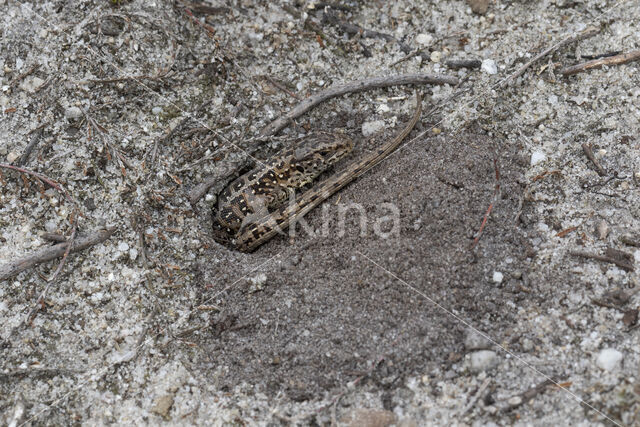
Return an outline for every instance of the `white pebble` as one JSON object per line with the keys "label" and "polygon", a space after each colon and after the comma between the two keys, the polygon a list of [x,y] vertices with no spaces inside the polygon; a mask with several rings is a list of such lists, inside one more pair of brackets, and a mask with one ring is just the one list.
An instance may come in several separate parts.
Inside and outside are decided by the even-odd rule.
{"label": "white pebble", "polygon": [[435,63],[439,63],[442,57],[442,53],[439,51],[432,51],[430,55],[430,60]]}
{"label": "white pebble", "polygon": [[12,151],[7,154],[6,158],[9,164],[10,163],[11,163],[19,157],[20,156],[16,153]]}
{"label": "white pebble", "polygon": [[251,278],[249,278],[249,282],[254,285],[259,286],[263,285],[267,282],[267,277],[265,273],[260,273],[255,276]]}
{"label": "white pebble", "polygon": [[129,249],[129,245],[125,242],[120,242],[118,246],[118,250],[123,252],[128,250]]}
{"label": "white pebble", "polygon": [[623,354],[617,350],[609,348],[600,351],[597,358],[597,366],[606,371],[612,371],[618,367],[623,358]]}
{"label": "white pebble", "polygon": [[81,117],[83,113],[81,109],[75,106],[74,106],[67,108],[64,113],[65,117],[69,119],[77,119]]}
{"label": "white pebble", "polygon": [[152,112],[154,115],[158,115],[162,113],[162,108],[157,106],[152,108]]}
{"label": "white pebble", "polygon": [[495,271],[494,270],[492,280],[493,278],[493,282],[497,283],[501,283],[503,279],[503,275],[501,272]]}
{"label": "white pebble", "polygon": [[379,113],[386,113],[390,111],[390,107],[386,104],[385,105],[384,103],[377,106],[376,111]]}
{"label": "white pebble", "polygon": [[367,137],[377,133],[382,130],[385,126],[385,122],[381,120],[376,120],[378,121],[364,122],[362,125],[362,132],[363,136]]}
{"label": "white pebble", "polygon": [[609,230],[609,228],[607,222],[603,220],[602,220],[598,222],[596,229],[598,236],[599,240],[605,240],[608,234]]}
{"label": "white pebble", "polygon": [[433,38],[434,37],[429,34],[423,33],[417,35],[415,39],[416,43],[423,46],[427,46],[431,44],[433,42]]}
{"label": "white pebble", "polygon": [[546,156],[543,152],[539,151],[534,151],[531,156],[531,166],[534,166],[545,161],[546,160]]}
{"label": "white pebble", "polygon": [[497,354],[493,351],[487,350],[481,350],[471,354],[471,361],[470,365],[471,371],[478,373],[482,371],[487,371],[496,367],[499,362]]}
{"label": "white pebble", "polygon": [[486,72],[488,74],[492,75],[497,74],[498,70],[497,71],[497,66],[494,60],[490,59],[486,59],[482,61],[481,67],[482,71]]}

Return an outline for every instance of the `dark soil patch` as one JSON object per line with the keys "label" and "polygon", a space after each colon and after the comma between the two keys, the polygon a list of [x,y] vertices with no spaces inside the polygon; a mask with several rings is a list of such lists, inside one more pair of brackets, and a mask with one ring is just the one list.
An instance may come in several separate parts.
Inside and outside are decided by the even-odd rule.
{"label": "dark soil patch", "polygon": [[[521,197],[524,162],[514,147],[495,141],[503,191],[477,248],[469,249],[493,195],[495,182],[492,142],[487,136],[468,133],[453,137],[430,137],[405,146],[364,177],[327,201],[331,227],[339,221],[337,204],[360,203],[369,222],[365,236],[360,236],[359,215],[355,208],[347,211],[343,237],[334,232],[313,237],[300,231],[293,243],[280,236],[251,255],[241,255],[216,245],[210,252],[210,262],[202,260],[202,284],[212,284],[201,296],[204,301],[219,293],[216,302],[222,310],[198,340],[201,370],[222,372],[221,385],[229,387],[245,381],[272,395],[284,390],[295,401],[318,398],[347,384],[369,370],[376,359],[385,358],[367,378],[382,388],[396,387],[407,375],[422,375],[438,371],[460,360],[465,351],[463,346],[464,324],[432,303],[436,303],[501,342],[508,338],[518,304],[527,304],[532,295],[521,292],[518,273],[526,270],[527,247],[522,231],[515,225]],[[373,222],[390,212],[382,203],[393,203],[400,211],[399,234],[386,239],[374,235]],[[322,231],[323,213],[319,207],[306,218],[315,230]],[[268,278],[260,291],[242,276],[252,277],[263,272]],[[504,273],[502,284],[492,281],[494,269]]]}

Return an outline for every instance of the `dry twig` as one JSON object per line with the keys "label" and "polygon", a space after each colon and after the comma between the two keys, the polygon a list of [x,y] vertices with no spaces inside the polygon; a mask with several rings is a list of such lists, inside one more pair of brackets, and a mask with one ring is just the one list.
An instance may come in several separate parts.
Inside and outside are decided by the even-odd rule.
{"label": "dry twig", "polygon": [[570,251],[570,255],[575,256],[602,261],[614,264],[626,271],[634,271],[633,265],[629,262],[609,256],[603,255],[594,254],[583,251]]}
{"label": "dry twig", "polygon": [[24,166],[28,160],[31,153],[39,141],[43,133],[44,127],[48,124],[45,122],[32,131],[33,134],[29,143],[25,149],[23,153],[16,163],[17,166]]}
{"label": "dry twig", "polygon": [[42,262],[62,256],[62,259],[54,272],[47,280],[47,285],[44,290],[39,296],[35,306],[30,312],[27,317],[25,323],[30,323],[40,308],[49,289],[53,283],[55,283],[65,264],[73,245],[74,247],[80,212],[75,201],[62,185],[42,174],[26,169],[12,165],[0,164],[0,168],[5,168],[33,176],[54,188],[63,194],[65,198],[71,205],[73,209],[73,213],[70,217],[70,221],[72,225],[71,235],[68,242],[58,244],[60,254],[54,257],[47,259],[46,254],[41,250],[35,252],[39,257],[32,256],[16,260],[0,266],[0,282],[32,266]]}
{"label": "dry twig", "polygon": [[377,77],[360,80],[341,85],[336,85],[315,94],[305,99],[289,112],[274,121],[268,125],[260,132],[260,136],[265,137],[271,136],[276,134],[285,127],[292,120],[304,114],[326,100],[349,93],[393,86],[415,84],[444,84],[457,85],[459,82],[458,78],[452,76],[433,74],[407,74],[387,77]]}
{"label": "dry twig", "polygon": [[596,59],[579,64],[563,68],[560,72],[563,76],[567,76],[594,69],[600,68],[606,65],[619,65],[635,61],[640,60],[640,50],[635,50],[633,51],[613,56]]}
{"label": "dry twig", "polygon": [[626,245],[632,246],[640,248],[640,236],[624,235],[620,237],[620,241]]}
{"label": "dry twig", "polygon": [[0,282],[14,276],[25,270],[38,264],[52,260],[63,256],[67,253],[80,251],[107,240],[115,231],[116,227],[112,227],[92,233],[78,236],[77,236],[71,246],[69,240],[65,242],[39,249],[27,256],[13,260],[5,264],[0,265]]}
{"label": "dry twig", "polygon": [[587,157],[593,164],[594,165],[599,176],[603,177],[606,176],[606,172],[598,162],[595,157],[592,150],[591,145],[587,143],[583,143],[582,146],[583,151]]}
{"label": "dry twig", "polygon": [[565,46],[585,39],[593,36],[599,33],[600,29],[596,27],[591,26],[580,32],[572,34],[564,38],[564,39],[543,51],[526,63],[504,81],[502,86],[505,86],[509,84],[524,73],[532,64]]}
{"label": "dry twig", "polygon": [[475,394],[470,400],[469,402],[463,410],[462,415],[468,413],[476,404],[480,398],[482,398],[491,382],[491,378],[486,378],[484,382],[480,386]]}
{"label": "dry twig", "polygon": [[445,62],[446,66],[451,69],[458,69],[465,68],[469,69],[480,68],[482,64],[481,60],[475,59],[460,59],[456,60],[449,60]]}
{"label": "dry twig", "polygon": [[480,227],[475,238],[471,245],[471,250],[476,246],[480,239],[489,217],[493,209],[499,198],[501,186],[500,175],[498,160],[494,145],[493,150],[493,161],[495,174],[495,178],[496,182],[494,188],[494,192],[493,197],[486,212]]}

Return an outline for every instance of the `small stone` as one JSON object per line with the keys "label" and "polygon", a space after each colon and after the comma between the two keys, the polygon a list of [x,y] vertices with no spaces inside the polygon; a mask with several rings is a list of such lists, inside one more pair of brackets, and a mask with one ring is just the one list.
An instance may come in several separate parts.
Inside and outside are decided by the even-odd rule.
{"label": "small stone", "polygon": [[123,252],[128,250],[129,248],[129,247],[128,243],[124,242],[120,242],[118,246],[118,250]]}
{"label": "small stone", "polygon": [[514,396],[507,400],[508,405],[512,407],[521,405],[522,403],[522,398],[519,396]]}
{"label": "small stone", "polygon": [[531,166],[534,166],[545,161],[547,157],[546,156],[543,152],[539,151],[534,151],[531,156]]}
{"label": "small stone", "polygon": [[151,411],[161,416],[166,420],[170,419],[169,418],[169,413],[172,406],[174,402],[174,398],[173,395],[163,395],[156,399],[153,407]]}
{"label": "small stone", "polygon": [[497,66],[494,60],[490,59],[485,59],[484,61],[483,59],[481,66],[481,70],[491,75],[497,74],[498,71]]}
{"label": "small stone", "polygon": [[66,109],[65,110],[64,114],[66,118],[74,120],[80,118],[83,114],[81,109],[75,106],[73,106]]}
{"label": "small stone", "polygon": [[489,0],[467,0],[467,2],[470,6],[473,12],[478,14],[483,15],[487,12],[489,3]]}
{"label": "small stone", "polygon": [[249,293],[253,293],[258,292],[264,289],[264,286],[267,281],[267,275],[264,273],[260,273],[255,276],[248,279],[248,281],[250,285],[249,289]]}
{"label": "small stone", "polygon": [[482,350],[487,349],[491,346],[491,342],[483,336],[472,330],[469,330],[466,334],[464,339],[464,343],[465,349],[469,351],[476,350]]}
{"label": "small stone", "polygon": [[431,45],[433,41],[433,37],[429,34],[423,33],[417,35],[415,39],[416,43],[423,46],[427,46]]}
{"label": "small stone", "polygon": [[442,56],[442,52],[438,51],[432,51],[430,55],[430,60],[435,63],[439,63],[441,60]]}
{"label": "small stone", "polygon": [[267,275],[264,273],[260,273],[255,276],[248,279],[251,284],[255,285],[260,286],[265,284],[267,280]]}
{"label": "small stone", "polygon": [[7,154],[6,158],[9,164],[15,161],[19,156],[18,154],[12,151]]}
{"label": "small stone", "polygon": [[390,111],[390,107],[386,104],[385,105],[384,103],[377,106],[376,111],[379,113],[386,113]]}
{"label": "small stone", "polygon": [[338,424],[350,427],[364,426],[371,427],[386,427],[395,423],[395,416],[391,411],[363,408],[358,408],[349,412],[341,418]]}
{"label": "small stone", "polygon": [[599,239],[601,240],[605,240],[608,234],[609,230],[609,228],[607,222],[603,220],[599,221],[596,227],[597,234]]}
{"label": "small stone", "polygon": [[504,277],[502,273],[494,270],[492,278],[493,282],[498,284],[502,282]]}
{"label": "small stone", "polygon": [[494,368],[498,365],[499,361],[497,354],[493,351],[489,350],[481,350],[471,354],[471,360],[470,367],[471,371],[477,373],[490,370]]}
{"label": "small stone", "polygon": [[160,115],[162,112],[162,108],[157,106],[152,108],[152,113],[155,115]]}
{"label": "small stone", "polygon": [[521,341],[523,349],[525,352],[529,352],[533,350],[534,348],[534,344],[531,339],[525,338],[521,340]]}
{"label": "small stone", "polygon": [[362,125],[362,132],[363,136],[367,137],[375,134],[379,132],[384,128],[387,126],[383,120],[378,120],[376,121],[364,122]]}
{"label": "small stone", "polygon": [[598,367],[606,371],[612,371],[618,368],[623,358],[623,354],[617,350],[609,348],[601,350],[598,355],[596,363]]}

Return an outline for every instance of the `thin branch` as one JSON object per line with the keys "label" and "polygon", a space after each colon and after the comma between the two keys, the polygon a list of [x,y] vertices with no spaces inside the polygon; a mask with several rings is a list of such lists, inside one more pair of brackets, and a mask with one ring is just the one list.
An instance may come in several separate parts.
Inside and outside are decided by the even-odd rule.
{"label": "thin branch", "polygon": [[479,399],[482,398],[491,382],[491,378],[487,378],[481,385],[478,389],[474,396],[472,397],[466,407],[463,409],[462,414],[463,415],[470,411],[476,404]]}
{"label": "thin branch", "polygon": [[456,70],[463,68],[471,69],[480,68],[482,64],[481,60],[475,59],[459,59],[455,60],[449,60],[444,63],[448,68]]}
{"label": "thin branch", "polygon": [[70,203],[75,207],[77,205],[73,199],[64,188],[61,184],[40,173],[27,169],[13,165],[0,163],[0,168],[4,168],[14,170],[26,174],[34,176],[55,189],[61,192]]}
{"label": "thin branch", "polygon": [[372,30],[368,30],[360,26],[340,19],[340,18],[335,12],[328,10],[323,13],[322,20],[332,25],[336,26],[349,35],[364,38],[373,38],[382,39],[386,41],[392,41],[398,44],[401,51],[406,54],[410,54],[412,50],[411,47],[389,34],[379,32]]}
{"label": "thin branch", "polygon": [[15,164],[18,166],[23,166],[26,164],[31,153],[39,141],[43,133],[44,127],[48,124],[45,122],[32,131],[33,134],[29,143],[26,147],[22,155]]}
{"label": "thin branch", "polygon": [[9,83],[9,87],[14,87],[25,78],[34,72],[38,70],[41,66],[41,64],[37,64],[33,65],[23,73],[19,75],[12,79],[13,80]]}
{"label": "thin branch", "polygon": [[62,234],[45,232],[40,235],[40,237],[46,240],[59,243],[68,241],[67,240],[67,238]]}
{"label": "thin branch", "polygon": [[559,72],[564,76],[572,75],[589,70],[600,68],[606,65],[619,65],[635,61],[640,60],[640,50],[635,50],[630,52],[598,59],[596,59],[564,68]]}
{"label": "thin branch", "polygon": [[106,240],[116,231],[115,226],[93,233],[76,237],[72,245],[68,245],[68,242],[61,243],[51,246],[39,249],[33,253],[22,258],[16,259],[7,263],[0,265],[0,281],[6,280],[35,265],[64,256],[70,246],[69,253],[81,251]]}
{"label": "thin branch", "polygon": [[582,251],[569,251],[570,255],[580,257],[602,261],[614,264],[623,269],[627,271],[634,271],[634,267],[630,262],[626,262],[609,256],[594,254]]}
{"label": "thin branch", "polygon": [[265,74],[264,78],[275,87],[285,93],[294,98],[298,100],[300,100],[299,96],[288,89],[282,84],[278,82],[273,78]]}
{"label": "thin branch", "polygon": [[539,60],[565,46],[591,37],[599,33],[600,29],[597,27],[589,26],[583,31],[569,35],[559,42],[546,49],[534,57],[506,79],[503,83],[503,87],[509,84],[524,73],[530,66]]}
{"label": "thin branch", "polygon": [[79,82],[81,83],[106,84],[110,84],[123,82],[135,80],[135,81],[146,80],[155,81],[159,81],[170,76],[167,75],[169,70],[167,70],[154,76],[146,75],[134,75],[114,78],[100,79],[89,79],[85,81]]}
{"label": "thin branch", "polygon": [[407,74],[387,77],[377,77],[360,80],[341,85],[336,85],[315,94],[305,99],[289,112],[274,121],[268,125],[260,132],[260,136],[265,137],[275,135],[294,119],[304,114],[326,100],[349,93],[364,91],[379,88],[402,85],[417,84],[444,84],[457,85],[459,81],[457,77],[435,74]]}
{"label": "thin branch", "polygon": [[78,220],[74,221],[71,235],[68,241],[61,244],[67,246],[61,260],[56,269],[49,279],[47,279],[47,284],[44,290],[42,291],[33,307],[25,318],[24,324],[26,325],[30,324],[37,314],[40,309],[44,304],[44,300],[51,286],[56,282],[61,271],[65,264],[76,237]]}
{"label": "thin branch", "polygon": [[594,155],[590,144],[586,143],[583,143],[582,146],[583,151],[587,157],[593,164],[594,165],[599,176],[603,177],[606,176],[606,172],[596,159]]}
{"label": "thin branch", "polygon": [[496,182],[494,188],[494,192],[493,197],[486,212],[480,227],[474,240],[471,245],[471,250],[475,247],[479,241],[482,235],[484,229],[488,221],[490,215],[494,207],[497,203],[500,195],[501,185],[499,166],[498,161],[497,154],[493,146],[493,154],[494,156],[493,161],[495,174],[495,178]]}

